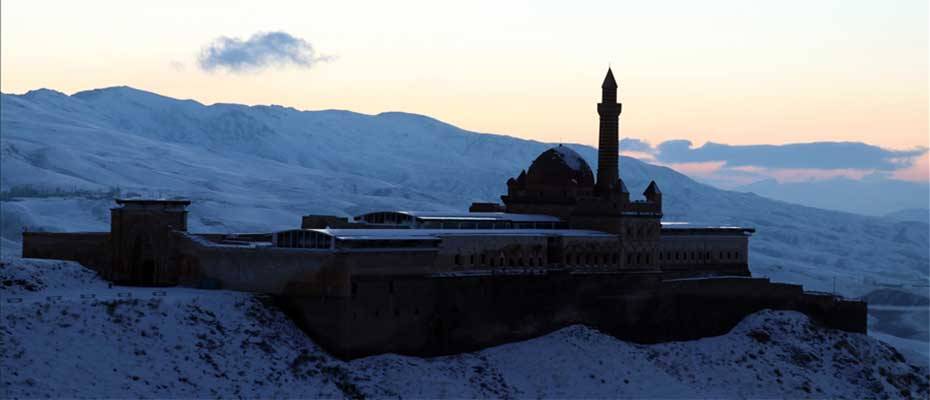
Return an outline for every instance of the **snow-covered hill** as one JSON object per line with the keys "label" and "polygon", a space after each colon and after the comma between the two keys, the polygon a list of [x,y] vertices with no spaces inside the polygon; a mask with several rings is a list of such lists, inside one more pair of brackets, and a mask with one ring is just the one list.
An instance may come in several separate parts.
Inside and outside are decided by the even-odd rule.
{"label": "snow-covered hill", "polygon": [[[278,106],[204,105],[125,87],[115,87],[66,95],[46,89],[0,97],[0,237],[4,253],[18,253],[21,230],[107,230],[113,194],[192,198],[190,229],[202,232],[261,231],[295,227],[306,213],[352,215],[378,209],[462,210],[473,201],[495,201],[504,192],[506,179],[517,174],[550,145],[505,136],[470,132],[421,115],[390,113],[367,115],[344,111],[301,111]],[[666,221],[753,226],[758,230],[750,245],[752,273],[779,281],[800,283],[810,290],[837,291],[849,296],[859,296],[886,285],[925,294],[930,268],[930,224],[864,216],[794,205],[750,194],[720,190],[694,181],[676,171],[623,157],[620,172],[635,197],[653,178],[664,192]],[[926,326],[893,333],[920,344],[930,341]],[[572,145],[596,169],[596,152],[592,147]]]}
{"label": "snow-covered hill", "polygon": [[888,398],[928,396],[928,369],[916,365],[889,346],[867,336],[821,328],[799,313],[765,311],[752,315],[727,334],[695,341],[636,346],[582,326],[573,326],[533,340],[494,347],[479,352],[427,359],[390,355],[375,356],[346,362],[330,357],[304,335],[268,301],[242,293],[174,288],[165,289],[109,287],[91,272],[74,263],[4,258],[0,273],[0,293],[5,300],[0,329],[3,397],[108,397],[133,398],[274,397],[333,398],[338,397],[493,398],[696,398]]}
{"label": "snow-covered hill", "polygon": [[[384,113],[372,116],[344,111],[299,111],[278,106],[202,105],[125,87],[113,87],[68,95],[44,89],[21,95],[3,94],[0,106],[0,187],[9,201],[2,201],[2,237],[7,248],[14,248],[22,228],[53,230],[105,230],[108,225],[109,193],[117,187],[123,195],[181,196],[193,199],[191,227],[199,231],[249,231],[294,227],[305,213],[355,214],[376,209],[464,209],[473,201],[495,201],[505,189],[505,183],[550,145],[498,135],[472,133],[424,116],[399,113]],[[754,226],[759,231],[753,240],[752,265],[754,272],[785,281],[800,282],[818,290],[832,290],[835,277],[839,291],[857,296],[874,289],[863,282],[924,283],[928,276],[928,224],[867,217],[788,204],[748,194],[720,190],[696,182],[672,170],[623,157],[620,171],[634,195],[640,192],[654,178],[665,193],[667,220]],[[596,168],[595,149],[584,146],[574,146]]]}

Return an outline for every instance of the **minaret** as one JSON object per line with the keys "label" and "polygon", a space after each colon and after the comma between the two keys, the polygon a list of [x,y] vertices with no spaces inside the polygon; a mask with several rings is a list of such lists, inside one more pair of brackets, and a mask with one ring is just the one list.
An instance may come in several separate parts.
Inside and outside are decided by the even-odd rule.
{"label": "minaret", "polygon": [[599,192],[603,194],[610,193],[618,181],[618,150],[619,134],[618,129],[621,106],[617,101],[617,84],[609,67],[602,85],[602,101],[598,105],[597,109],[600,117],[597,179],[596,186]]}

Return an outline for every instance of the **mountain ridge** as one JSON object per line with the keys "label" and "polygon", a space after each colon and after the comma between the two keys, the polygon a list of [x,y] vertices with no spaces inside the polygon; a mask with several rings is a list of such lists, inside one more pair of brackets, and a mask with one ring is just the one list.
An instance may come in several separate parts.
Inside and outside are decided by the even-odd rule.
{"label": "mountain ridge", "polygon": [[[498,201],[508,178],[515,176],[551,144],[495,134],[471,132],[428,116],[402,112],[385,112],[373,115],[335,110],[311,111],[271,105],[203,104],[124,86],[79,92],[74,95],[2,95],[2,191],[27,185],[49,193],[62,189],[104,191],[114,187],[139,195],[163,194],[193,198],[191,227],[203,230],[266,230],[293,227],[304,213],[324,213],[348,216],[381,209],[463,210],[473,201]],[[665,193],[666,220],[708,224],[746,225],[758,228],[752,243],[752,265],[755,272],[791,282],[805,283],[821,290],[832,288],[832,278],[839,278],[839,290],[854,296],[870,290],[861,283],[868,277],[881,281],[912,282],[927,278],[926,250],[929,227],[781,202],[749,193],[725,191],[695,181],[667,167],[651,165],[629,157],[621,157],[621,175],[636,198],[653,179]],[[56,230],[105,228],[107,205],[105,201],[49,196],[4,202],[3,243],[16,243],[21,228]],[[567,144],[596,168],[596,148],[577,144]],[[890,271],[880,267],[889,261],[898,266]]]}

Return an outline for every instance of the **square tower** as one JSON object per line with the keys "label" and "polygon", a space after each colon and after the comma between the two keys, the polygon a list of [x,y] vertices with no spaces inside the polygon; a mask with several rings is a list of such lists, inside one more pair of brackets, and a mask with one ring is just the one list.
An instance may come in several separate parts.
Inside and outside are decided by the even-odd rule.
{"label": "square tower", "polygon": [[177,283],[177,269],[174,260],[174,231],[187,231],[187,221],[189,200],[116,199],[117,207],[111,209],[111,233],[110,237],[111,265],[104,275],[105,278],[118,283],[137,285],[172,285]]}

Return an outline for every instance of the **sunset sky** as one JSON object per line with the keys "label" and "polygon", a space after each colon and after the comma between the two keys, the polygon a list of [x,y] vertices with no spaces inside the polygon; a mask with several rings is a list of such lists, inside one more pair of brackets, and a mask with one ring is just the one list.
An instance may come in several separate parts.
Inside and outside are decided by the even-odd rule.
{"label": "sunset sky", "polygon": [[[113,1],[64,2],[14,0],[1,3],[0,87],[4,93],[21,93],[41,86],[69,93],[92,88],[123,85],[207,103],[281,104],[301,109],[344,109],[373,114],[385,111],[405,111],[429,115],[466,129],[541,140],[596,144],[598,88],[609,63],[618,79],[623,107],[621,135],[653,143],[686,138],[696,147],[708,141],[736,145],[855,140],[893,150],[910,150],[928,146],[928,1],[869,1],[689,2],[604,1],[600,2],[452,2],[418,1],[349,2]],[[314,52],[301,60],[276,59],[244,67],[204,58],[207,50],[245,43],[267,32],[281,32]]]}

